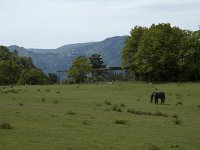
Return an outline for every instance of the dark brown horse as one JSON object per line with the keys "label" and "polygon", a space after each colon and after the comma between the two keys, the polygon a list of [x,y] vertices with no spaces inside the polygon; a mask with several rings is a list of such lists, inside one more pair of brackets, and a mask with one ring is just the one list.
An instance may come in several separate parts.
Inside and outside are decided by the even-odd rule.
{"label": "dark brown horse", "polygon": [[163,92],[153,92],[151,95],[151,104],[153,102],[153,98],[156,105],[157,103],[158,105],[158,100],[160,97],[161,101],[161,104],[164,104],[165,100],[165,93]]}

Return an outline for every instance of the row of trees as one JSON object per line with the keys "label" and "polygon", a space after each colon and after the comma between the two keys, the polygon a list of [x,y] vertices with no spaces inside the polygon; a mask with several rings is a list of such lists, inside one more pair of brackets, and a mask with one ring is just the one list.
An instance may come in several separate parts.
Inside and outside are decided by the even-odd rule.
{"label": "row of trees", "polygon": [[45,75],[42,71],[34,66],[31,59],[32,58],[20,57],[17,55],[17,51],[13,52],[14,53],[10,52],[9,51],[6,47],[2,46],[0,46],[0,85],[22,84],[32,84],[30,85],[39,84],[47,84],[57,82],[58,78],[54,75],[56,74],[49,74],[49,76]]}
{"label": "row of trees", "polygon": [[124,47],[122,51],[122,65],[124,69],[128,70],[129,74],[134,73],[138,78],[142,80],[161,81],[175,81],[179,80],[186,81],[196,81],[200,79],[200,30],[196,31],[183,30],[177,27],[171,27],[171,25],[162,23],[157,25],[154,24],[149,28],[139,26],[135,26],[131,31],[131,35],[127,39]]}
{"label": "row of trees", "polygon": [[103,76],[104,73],[99,69],[101,69],[106,67],[106,65],[104,65],[104,63],[101,57],[101,55],[97,54],[92,54],[89,58],[85,56],[80,56],[74,59],[72,63],[72,65],[67,72],[68,75],[72,77],[75,81],[77,83],[85,82],[85,81],[87,78],[87,74],[91,73],[92,80],[97,82],[101,80],[102,80]]}

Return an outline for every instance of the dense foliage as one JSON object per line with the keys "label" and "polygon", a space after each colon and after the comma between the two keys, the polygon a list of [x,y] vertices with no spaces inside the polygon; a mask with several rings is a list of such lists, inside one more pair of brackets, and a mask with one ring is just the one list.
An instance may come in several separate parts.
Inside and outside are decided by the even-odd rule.
{"label": "dense foliage", "polygon": [[122,51],[122,58],[123,68],[129,71],[129,73],[133,73],[137,75],[138,78],[142,80],[159,81],[175,81],[179,80],[186,81],[196,81],[200,79],[200,30],[194,32],[186,30],[182,30],[177,27],[173,27],[169,24],[159,24],[157,25],[153,24],[150,28],[142,27],[137,26],[132,29],[131,34],[127,39],[124,47]]}
{"label": "dense foliage", "polygon": [[16,51],[12,53],[5,47],[4,46],[0,46],[0,85],[4,85],[17,84],[17,83],[22,84],[45,84],[47,80],[46,81],[47,78],[45,74],[40,70],[35,67],[32,62],[31,58],[21,57],[18,56]]}
{"label": "dense foliage", "polygon": [[87,78],[86,74],[90,72],[91,70],[91,68],[88,58],[84,56],[80,56],[76,58],[75,58],[72,63],[72,65],[68,71],[67,73],[74,79],[76,83],[80,83],[83,82],[81,83],[85,82],[85,81]]}
{"label": "dense foliage", "polygon": [[103,79],[104,77],[104,72],[100,69],[105,68],[106,68],[106,65],[105,65],[101,56],[102,55],[96,54],[92,54],[89,58],[92,69],[92,77],[94,81],[99,81]]}

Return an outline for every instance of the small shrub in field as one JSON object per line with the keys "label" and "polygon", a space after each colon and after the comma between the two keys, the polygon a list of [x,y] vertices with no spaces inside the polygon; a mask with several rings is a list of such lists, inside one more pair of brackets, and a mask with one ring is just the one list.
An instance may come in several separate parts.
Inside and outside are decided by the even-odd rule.
{"label": "small shrub in field", "polygon": [[96,104],[97,107],[98,105],[98,107],[102,105],[100,104]]}
{"label": "small shrub in field", "polygon": [[83,123],[81,124],[85,125],[89,125],[89,122],[85,120],[81,122]]}
{"label": "small shrub in field", "polygon": [[61,92],[59,91],[55,92],[59,94]]}
{"label": "small shrub in field", "polygon": [[12,129],[12,126],[8,123],[2,123],[0,126],[1,129]]}
{"label": "small shrub in field", "polygon": [[137,100],[138,101],[140,101],[139,97]]}
{"label": "small shrub in field", "polygon": [[50,92],[50,89],[46,89],[46,92]]}
{"label": "small shrub in field", "polygon": [[40,89],[37,89],[37,91],[40,91]]}
{"label": "small shrub in field", "polygon": [[152,115],[154,116],[159,116],[168,117],[168,115],[160,112],[157,112]]}
{"label": "small shrub in field", "polygon": [[24,106],[24,104],[23,103],[19,103],[19,106]]}
{"label": "small shrub in field", "polygon": [[175,114],[171,117],[175,118],[178,118],[178,115]]}
{"label": "small shrub in field", "polygon": [[116,124],[127,124],[128,122],[128,121],[120,119],[117,119],[113,122]]}
{"label": "small shrub in field", "polygon": [[51,101],[56,104],[60,102],[56,100],[55,100]]}
{"label": "small shrub in field", "polygon": [[122,112],[121,108],[117,105],[113,105],[112,109],[113,110],[111,111]]}
{"label": "small shrub in field", "polygon": [[111,105],[111,102],[110,102],[106,100],[105,103],[107,105]]}
{"label": "small shrub in field", "polygon": [[183,123],[180,119],[176,118],[177,119],[173,120],[174,124],[179,125],[181,125]]}
{"label": "small shrub in field", "polygon": [[159,112],[154,113],[150,112],[139,111],[132,109],[128,109],[127,112],[130,113],[138,115],[144,115],[155,116],[159,116],[168,117],[168,115],[163,113]]}
{"label": "small shrub in field", "polygon": [[42,98],[42,102],[46,102],[45,98]]}
{"label": "small shrub in field", "polygon": [[104,111],[110,111],[110,109],[106,108],[108,109],[104,109]]}
{"label": "small shrub in field", "polygon": [[181,105],[183,105],[183,103],[179,101],[180,102],[178,102],[175,104],[176,106]]}
{"label": "small shrub in field", "polygon": [[200,109],[200,105],[196,106]]}
{"label": "small shrub in field", "polygon": [[125,104],[123,103],[120,104],[121,107],[125,107]]}
{"label": "small shrub in field", "polygon": [[71,115],[75,115],[76,113],[77,112],[69,111],[67,112],[66,113],[66,114]]}
{"label": "small shrub in field", "polygon": [[160,150],[160,148],[159,147],[155,145],[150,145],[152,146],[149,146],[148,150]]}

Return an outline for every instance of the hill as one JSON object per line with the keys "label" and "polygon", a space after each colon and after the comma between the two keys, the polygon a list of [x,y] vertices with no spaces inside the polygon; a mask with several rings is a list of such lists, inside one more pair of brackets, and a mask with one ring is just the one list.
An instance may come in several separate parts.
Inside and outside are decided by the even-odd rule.
{"label": "hill", "polygon": [[89,56],[92,54],[97,53],[101,55],[104,61],[107,66],[121,66],[121,50],[124,46],[124,42],[127,36],[118,36],[114,37],[111,37],[99,42],[95,42],[81,43],[65,45],[60,47],[56,49],[25,49],[24,47],[20,47],[15,45],[7,47],[11,51],[17,50],[19,55],[22,56],[31,57],[35,65],[43,70],[45,73],[54,72],[58,70],[64,70],[68,69],[71,65],[71,61],[78,56],[85,55],[85,56]]}

